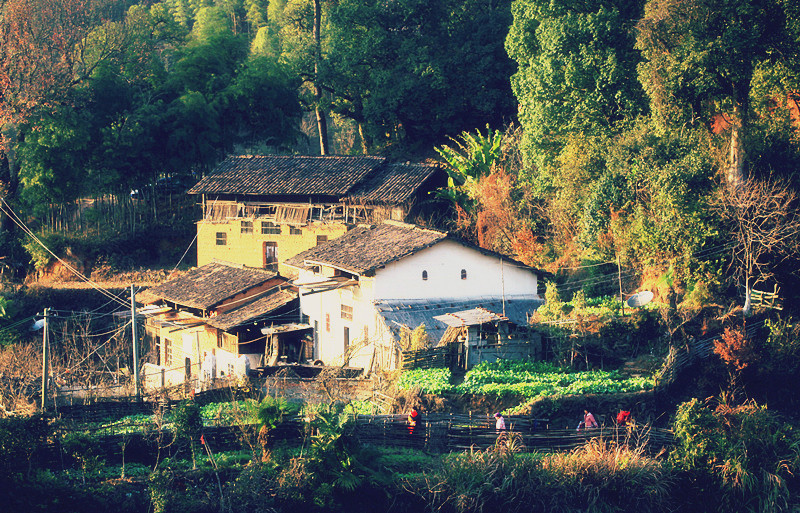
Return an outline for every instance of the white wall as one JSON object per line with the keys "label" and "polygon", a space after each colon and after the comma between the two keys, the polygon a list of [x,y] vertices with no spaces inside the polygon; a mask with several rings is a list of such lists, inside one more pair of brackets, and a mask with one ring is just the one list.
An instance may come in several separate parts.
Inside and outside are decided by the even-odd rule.
{"label": "white wall", "polygon": [[[450,240],[445,240],[431,247],[396,262],[391,263],[376,272],[374,288],[374,299],[467,298],[485,296],[502,296],[536,295],[537,287],[537,277],[534,272],[500,260],[496,257],[489,256]],[[467,270],[466,280],[461,279],[461,269]],[[427,271],[427,280],[422,279],[423,270]]]}
{"label": "white wall", "polygon": [[[373,345],[365,343],[365,326],[368,342],[373,342],[376,335],[375,326],[376,313],[371,300],[365,297],[359,285],[309,295],[301,294],[300,300],[302,313],[308,316],[310,325],[317,327],[316,335],[318,339],[314,358],[321,360],[327,365],[343,365],[344,329],[349,328],[350,347],[354,348],[348,365],[355,367],[369,367],[374,353]],[[342,319],[341,304],[352,306],[352,320]],[[307,271],[300,271],[299,282],[308,282],[314,279],[313,275]],[[329,329],[325,316],[329,317]]]}

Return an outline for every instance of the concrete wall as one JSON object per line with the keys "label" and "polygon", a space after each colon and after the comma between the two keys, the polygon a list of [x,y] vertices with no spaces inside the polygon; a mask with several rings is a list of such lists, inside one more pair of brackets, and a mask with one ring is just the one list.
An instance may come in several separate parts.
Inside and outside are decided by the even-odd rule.
{"label": "concrete wall", "polygon": [[[310,324],[315,327],[315,344],[314,359],[321,360],[327,365],[346,365],[368,369],[386,366],[394,352],[391,336],[376,311],[370,298],[359,285],[324,292],[301,296],[301,310],[309,319]],[[345,327],[349,332],[349,360],[345,363]],[[352,308],[352,320],[342,315],[342,305]],[[301,271],[300,281],[309,281],[313,275],[307,271]],[[362,278],[362,282],[369,287],[370,279]]]}
{"label": "concrete wall", "polygon": [[[532,295],[537,294],[537,275],[529,270],[504,262],[496,257],[489,256],[450,240],[445,240],[431,247],[396,262],[391,263],[376,272],[374,287],[374,299],[467,298],[485,296],[501,296],[503,292],[507,296]],[[466,279],[461,278],[462,270],[466,271]],[[427,271],[427,279],[423,281],[423,271]]]}

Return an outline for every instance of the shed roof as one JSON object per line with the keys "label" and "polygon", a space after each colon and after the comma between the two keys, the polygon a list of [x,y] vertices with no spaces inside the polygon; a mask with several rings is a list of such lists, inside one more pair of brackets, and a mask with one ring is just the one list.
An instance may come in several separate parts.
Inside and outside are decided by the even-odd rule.
{"label": "shed roof", "polygon": [[277,277],[276,273],[262,269],[248,267],[222,262],[213,262],[189,271],[179,277],[165,281],[159,285],[148,289],[137,295],[137,301],[151,303],[159,299],[168,301],[192,308],[209,309],[237,295]]}
{"label": "shed roof", "polygon": [[439,341],[449,326],[436,318],[446,314],[480,308],[499,316],[505,310],[505,316],[510,322],[522,326],[528,325],[528,317],[545,302],[537,297],[527,296],[515,296],[506,298],[491,296],[466,299],[450,299],[446,298],[434,299],[399,300],[380,300],[375,303],[375,308],[383,318],[386,324],[397,337],[402,326],[413,329],[424,324],[428,335],[435,343]]}
{"label": "shed roof", "polygon": [[271,313],[297,300],[298,294],[290,290],[284,290],[272,291],[223,314],[208,318],[206,321],[209,325],[225,331],[246,324],[257,321]]}
{"label": "shed roof", "polygon": [[339,237],[322,245],[307,250],[289,259],[284,263],[301,269],[306,263],[325,264],[357,274],[364,274],[438,243],[447,237],[447,233],[402,223],[388,221],[378,226],[358,226]]}
{"label": "shed roof", "polygon": [[485,324],[490,322],[503,321],[509,320],[508,318],[497,314],[491,311],[481,307],[472,308],[472,309],[449,313],[433,317],[451,327],[469,326]]}

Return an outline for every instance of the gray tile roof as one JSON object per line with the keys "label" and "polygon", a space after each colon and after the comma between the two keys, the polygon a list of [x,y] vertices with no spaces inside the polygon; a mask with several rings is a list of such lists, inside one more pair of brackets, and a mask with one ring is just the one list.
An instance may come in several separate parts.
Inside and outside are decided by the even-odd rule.
{"label": "gray tile roof", "polygon": [[191,194],[279,195],[316,195],[339,196],[346,194],[369,174],[386,161],[384,157],[304,156],[230,156],[187,192]]}
{"label": "gray tile roof", "polygon": [[290,290],[279,290],[271,292],[252,301],[246,303],[239,307],[206,320],[207,324],[225,331],[255,321],[293,302],[298,300],[298,294]]}
{"label": "gray tile roof", "polygon": [[276,278],[277,274],[270,271],[221,262],[213,262],[191,270],[176,278],[168,280],[155,287],[150,288],[137,295],[137,301],[150,303],[155,298],[164,300],[192,308],[209,309],[234,296]]}
{"label": "gray tile roof", "polygon": [[480,308],[501,316],[503,312],[505,302],[505,315],[512,323],[522,326],[528,325],[528,318],[540,305],[545,304],[543,300],[525,296],[517,296],[506,298],[490,296],[477,298],[463,299],[448,299],[380,300],[375,303],[375,307],[395,336],[399,336],[401,326],[406,326],[413,329],[425,323],[427,333],[434,343],[438,342],[449,326],[436,318],[449,313],[462,312],[473,309]]}
{"label": "gray tile roof", "polygon": [[376,226],[358,226],[339,237],[322,245],[307,250],[289,259],[285,263],[292,266],[302,268],[305,262],[321,263],[342,269],[357,274],[365,274],[438,243],[447,237],[447,233],[396,222],[387,222]]}
{"label": "gray tile roof", "polygon": [[[347,195],[346,200],[356,203],[368,203],[401,204],[409,200],[428,182],[434,182],[438,176],[443,179],[446,174],[436,165],[402,163],[386,164],[386,165],[369,175],[361,185]],[[445,185],[446,181],[441,183],[432,184],[432,188]]]}
{"label": "gray tile roof", "polygon": [[474,325],[479,325],[491,322],[507,320],[507,318],[481,307],[477,307],[472,309],[449,313],[442,315],[436,316],[435,319],[442,322],[447,325],[453,327],[469,326]]}
{"label": "gray tile roof", "polygon": [[358,156],[230,156],[187,192],[191,194],[297,197],[328,197],[344,201],[397,204],[405,202],[435,176],[444,174],[437,166],[419,164],[389,164],[384,157]]}

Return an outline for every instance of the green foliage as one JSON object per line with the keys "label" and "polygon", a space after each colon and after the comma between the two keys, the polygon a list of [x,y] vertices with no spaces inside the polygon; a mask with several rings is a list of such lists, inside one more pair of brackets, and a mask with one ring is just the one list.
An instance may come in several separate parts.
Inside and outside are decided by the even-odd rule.
{"label": "green foliage", "polygon": [[518,0],[512,4],[513,23],[507,37],[506,46],[508,53],[518,63],[518,70],[512,78],[512,87],[520,106],[520,120],[524,130],[523,153],[529,166],[537,166],[542,173],[565,146],[567,135],[589,137],[613,131],[625,121],[633,119],[646,108],[642,89],[637,81],[635,72],[638,56],[633,47],[632,31],[624,29],[639,16],[639,6],[636,2],[608,1],[582,4],[563,0],[546,3],[530,0]]}
{"label": "green foliage", "polygon": [[267,396],[258,404],[257,415],[257,419],[261,426],[269,430],[275,428],[283,422],[284,417],[296,414],[300,411],[300,406],[293,403],[289,403],[284,397],[277,397]]}
{"label": "green foliage", "polygon": [[434,149],[447,164],[445,168],[449,175],[447,188],[438,190],[439,196],[450,200],[469,210],[473,209],[476,198],[476,187],[479,180],[492,172],[495,164],[502,155],[503,132],[499,130],[493,130],[487,125],[487,132],[485,136],[478,129],[474,134],[465,131],[457,138],[451,138],[455,146],[443,145]]}
{"label": "green foliage", "polygon": [[786,511],[795,503],[790,494],[790,484],[800,464],[800,437],[793,426],[782,421],[765,407],[751,402],[732,408],[723,396],[714,410],[696,398],[681,404],[676,413],[674,428],[677,445],[670,455],[671,460],[686,470],[702,472],[719,488],[720,508],[743,507],[756,511]]}
{"label": "green foliage", "polygon": [[441,394],[452,392],[520,397],[528,400],[538,397],[571,394],[601,394],[627,392],[651,389],[654,385],[653,378],[625,378],[616,371],[598,371],[576,372],[560,368],[550,363],[503,360],[491,363],[485,362],[477,365],[467,372],[462,383],[454,386],[450,382],[450,369],[417,369],[403,372],[398,382],[398,388],[402,390],[419,389],[424,393]]}
{"label": "green foliage", "polygon": [[476,0],[445,0],[437,2],[421,2],[417,0],[403,0],[392,2],[344,0],[325,5],[325,26],[323,30],[325,57],[320,74],[323,82],[333,91],[330,108],[334,112],[359,124],[367,151],[391,144],[429,146],[432,141],[442,141],[447,134],[456,134],[487,124],[498,126],[515,111],[508,79],[513,72],[513,64],[504,51],[503,38],[510,22],[508,1],[489,3]]}
{"label": "green foliage", "polygon": [[14,478],[23,476],[28,477],[36,461],[36,456],[43,450],[52,430],[47,419],[38,415],[29,417],[10,417],[0,419],[0,479],[10,480]]}
{"label": "green foliage", "polygon": [[416,369],[404,371],[401,375],[396,386],[401,390],[405,390],[420,389],[423,393],[436,394],[442,394],[453,390],[453,386],[451,383],[451,373],[450,369],[440,368],[432,369]]}
{"label": "green foliage", "polygon": [[537,511],[663,511],[664,504],[673,504],[681,489],[676,484],[675,473],[665,464],[648,456],[643,448],[595,440],[571,452],[546,455],[516,453],[498,448],[450,454],[444,457],[439,467],[419,478],[411,477],[408,488],[414,490],[432,509],[457,512],[496,510],[514,512]]}
{"label": "green foliage", "polygon": [[82,472],[82,479],[85,484],[87,474],[93,474],[98,472],[105,464],[104,456],[97,445],[95,439],[91,434],[82,432],[72,432],[66,434],[61,440],[61,447],[65,453],[75,461],[79,466]]}
{"label": "green foliage", "polygon": [[192,440],[198,439],[202,430],[203,424],[200,407],[193,401],[189,400],[185,400],[178,404],[171,413],[170,415],[175,431],[177,437]]}
{"label": "green foliage", "polygon": [[544,362],[532,362],[500,360],[492,363],[482,363],[474,367],[466,374],[463,382],[456,387],[459,392],[474,394],[488,394],[502,396],[518,396],[528,400],[538,397],[573,394],[605,394],[637,391],[651,389],[654,385],[653,378],[627,378],[615,371],[602,371],[570,372]]}

